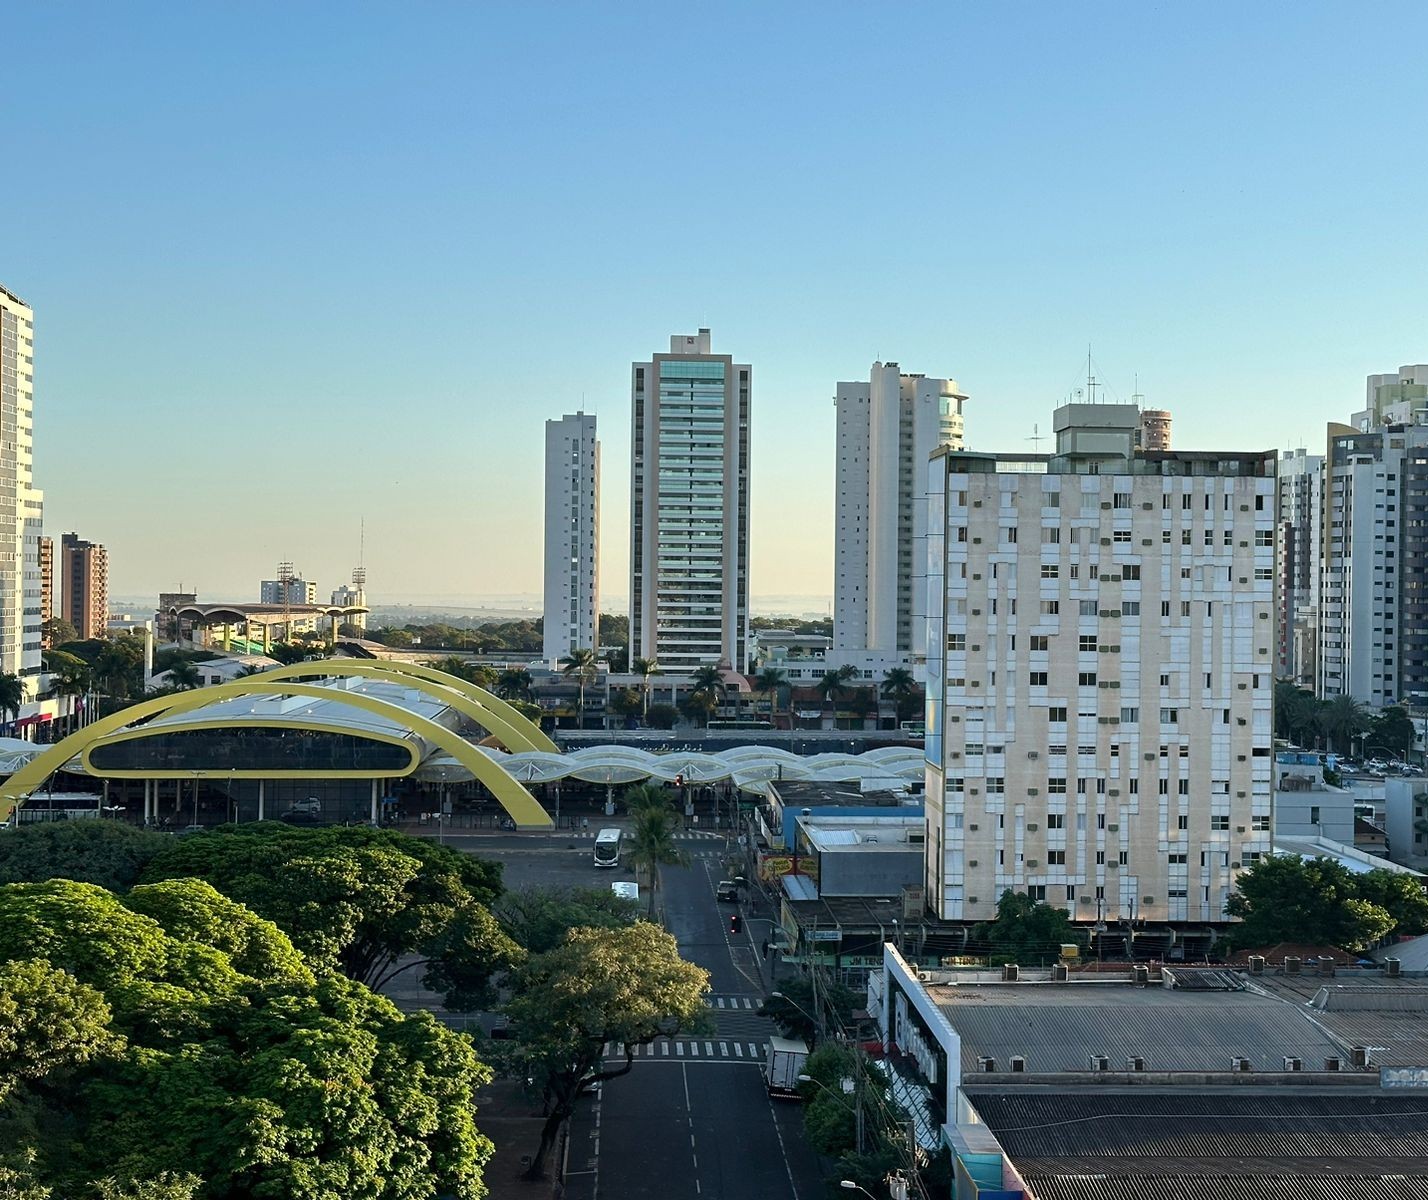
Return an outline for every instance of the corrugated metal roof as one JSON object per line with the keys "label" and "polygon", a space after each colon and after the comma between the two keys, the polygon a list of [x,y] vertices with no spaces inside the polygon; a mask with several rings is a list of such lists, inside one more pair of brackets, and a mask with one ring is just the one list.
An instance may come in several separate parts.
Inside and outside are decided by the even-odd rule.
{"label": "corrugated metal roof", "polygon": [[1181,1090],[1120,1090],[1055,1094],[997,1091],[971,1092],[971,1101],[1040,1200],[1428,1200],[1428,1097],[1387,1096],[1368,1092],[1305,1093],[1263,1088],[1224,1093]]}
{"label": "corrugated metal roof", "polygon": [[1345,1051],[1299,1009],[1267,997],[1243,992],[1190,992],[1119,985],[1081,986],[1047,984],[938,989],[939,1006],[961,1038],[963,1072],[975,1073],[981,1056],[996,1058],[998,1070],[1007,1070],[1011,1056],[1023,1056],[1027,1072],[1087,1071],[1093,1054],[1109,1056],[1112,1068],[1123,1069],[1128,1056],[1141,1056],[1151,1071],[1227,1071],[1234,1057],[1247,1058],[1256,1070],[1282,1071],[1284,1057],[1297,1057],[1314,1067],[1330,1056],[1343,1057]]}

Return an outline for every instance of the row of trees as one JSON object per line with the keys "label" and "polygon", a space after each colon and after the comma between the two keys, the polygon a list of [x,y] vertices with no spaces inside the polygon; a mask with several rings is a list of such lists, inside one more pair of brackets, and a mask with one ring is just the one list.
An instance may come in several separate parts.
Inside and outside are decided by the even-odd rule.
{"label": "row of trees", "polygon": [[1276,683],[1274,694],[1274,727],[1276,736],[1304,746],[1319,747],[1345,755],[1351,755],[1359,738],[1364,752],[1386,751],[1391,756],[1405,756],[1414,749],[1416,731],[1407,710],[1399,706],[1389,706],[1376,715],[1352,697],[1346,694],[1322,700],[1310,691],[1283,680]]}
{"label": "row of trees", "polygon": [[708,974],[680,960],[673,939],[607,891],[504,893],[498,866],[396,832],[361,829],[296,829],[266,822],[174,840],[105,821],[24,827],[0,840],[0,1196],[96,1195],[114,1200],[179,1200],[267,1195],[309,1200],[338,1194],[410,1199],[441,1195],[477,1200],[491,1147],[473,1123],[475,1092],[492,1075],[469,1041],[423,1014],[406,1017],[373,989],[414,970],[453,1007],[499,1006],[511,1019],[511,1041],[487,1043],[486,1059],[542,1091],[549,1115],[536,1172],[579,1095],[601,1079],[630,1070],[635,1051],[613,1066],[601,1061],[606,1042],[638,1046],[662,1034],[701,1027]]}

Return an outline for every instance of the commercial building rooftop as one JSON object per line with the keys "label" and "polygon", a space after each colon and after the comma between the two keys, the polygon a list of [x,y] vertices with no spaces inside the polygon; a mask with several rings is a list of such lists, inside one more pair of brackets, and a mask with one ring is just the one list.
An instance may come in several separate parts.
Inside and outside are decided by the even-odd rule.
{"label": "commercial building rooftop", "polygon": [[1428,1193],[1428,1103],[1414,1096],[1355,1091],[1319,1091],[1263,1087],[1232,1090],[1102,1089],[1051,1094],[1022,1091],[970,1091],[967,1096],[1040,1200],[1422,1200]]}

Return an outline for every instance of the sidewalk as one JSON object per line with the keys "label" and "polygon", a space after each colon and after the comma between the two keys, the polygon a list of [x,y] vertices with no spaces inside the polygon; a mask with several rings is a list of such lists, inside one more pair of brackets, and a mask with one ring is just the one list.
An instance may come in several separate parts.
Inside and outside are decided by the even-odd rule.
{"label": "sidewalk", "polygon": [[476,1125],[494,1144],[495,1152],[484,1173],[491,1200],[547,1200],[560,1194],[556,1191],[556,1176],[560,1163],[560,1142],[547,1160],[545,1180],[529,1181],[520,1178],[526,1156],[532,1156],[538,1147],[543,1120],[539,1103],[528,1100],[519,1081],[498,1078],[481,1090],[476,1097]]}

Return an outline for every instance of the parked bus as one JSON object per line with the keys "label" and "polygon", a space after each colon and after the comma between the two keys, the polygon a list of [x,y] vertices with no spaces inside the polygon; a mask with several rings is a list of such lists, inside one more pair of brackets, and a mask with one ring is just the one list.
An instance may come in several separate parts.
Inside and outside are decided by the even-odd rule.
{"label": "parked bus", "polygon": [[756,731],[771,731],[774,727],[770,721],[758,719],[717,719],[707,722],[708,731],[739,731],[743,730]]}
{"label": "parked bus", "polygon": [[614,868],[620,866],[621,854],[622,830],[618,828],[607,828],[599,831],[594,846],[593,859],[595,867]]}

